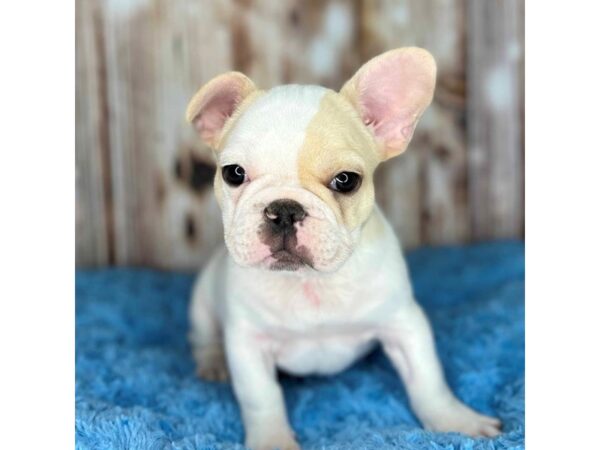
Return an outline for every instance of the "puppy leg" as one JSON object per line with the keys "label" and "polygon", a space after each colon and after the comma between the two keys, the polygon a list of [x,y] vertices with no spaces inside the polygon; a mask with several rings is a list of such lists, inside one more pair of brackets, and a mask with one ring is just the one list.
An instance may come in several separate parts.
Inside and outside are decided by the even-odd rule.
{"label": "puppy leg", "polygon": [[450,390],[445,381],[441,365],[436,354],[432,331],[425,315],[419,305],[414,302],[402,310],[382,334],[381,339],[384,350],[403,379],[413,409],[425,428],[442,432],[460,432],[473,436],[485,436],[492,437],[500,434],[501,422],[497,419],[479,414],[458,400]]}
{"label": "puppy leg", "polygon": [[209,381],[225,381],[228,377],[228,372],[224,352],[221,328],[213,309],[211,300],[207,294],[201,281],[194,289],[190,310],[191,330],[188,337],[191,344],[194,358],[197,364],[197,374],[202,378]]}
{"label": "puppy leg", "polygon": [[252,339],[251,334],[235,330],[228,329],[225,334],[227,358],[231,373],[231,377],[236,397],[241,410],[245,431],[245,445],[252,450],[300,450],[299,446],[295,440],[293,432],[287,420],[283,395],[276,378],[276,370],[272,356],[256,342]]}

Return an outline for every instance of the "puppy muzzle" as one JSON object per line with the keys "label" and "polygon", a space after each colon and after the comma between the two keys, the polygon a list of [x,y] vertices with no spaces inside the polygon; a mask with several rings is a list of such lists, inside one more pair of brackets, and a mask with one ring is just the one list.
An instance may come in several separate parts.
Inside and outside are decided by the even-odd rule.
{"label": "puppy muzzle", "polygon": [[312,256],[310,252],[306,247],[299,245],[296,233],[298,226],[302,226],[302,222],[307,216],[306,209],[298,202],[291,199],[280,199],[272,202],[263,210],[264,222],[261,226],[260,234],[262,242],[270,248],[271,254],[274,260],[268,267],[273,270],[296,270],[303,266],[312,266]]}

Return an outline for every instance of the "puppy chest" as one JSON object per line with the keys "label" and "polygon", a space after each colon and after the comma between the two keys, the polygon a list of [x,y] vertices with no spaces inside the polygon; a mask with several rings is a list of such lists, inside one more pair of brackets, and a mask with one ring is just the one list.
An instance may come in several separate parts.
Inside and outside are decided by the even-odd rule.
{"label": "puppy chest", "polygon": [[[348,329],[366,329],[362,324],[366,322],[373,322],[372,312],[382,303],[383,297],[376,294],[382,290],[370,291],[361,286],[357,286],[352,280],[342,280],[338,283],[331,283],[311,281],[301,281],[289,282],[285,280],[272,283],[268,288],[261,292],[254,291],[248,298],[244,305],[256,319],[258,328],[271,327],[310,333],[309,330],[317,328],[332,334],[339,330],[348,335]],[[249,287],[246,292],[250,291],[254,287]]]}
{"label": "puppy chest", "polygon": [[275,346],[275,361],[277,366],[284,371],[297,375],[320,374],[325,375],[337,373],[345,369],[358,359],[366,354],[375,346],[376,342],[372,333],[361,333],[354,335],[346,335],[334,336],[293,338],[280,340]]}

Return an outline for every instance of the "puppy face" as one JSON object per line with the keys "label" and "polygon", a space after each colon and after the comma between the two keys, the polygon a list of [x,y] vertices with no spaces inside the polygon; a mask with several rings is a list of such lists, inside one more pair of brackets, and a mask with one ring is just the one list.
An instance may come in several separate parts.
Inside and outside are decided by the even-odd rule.
{"label": "puppy face", "polygon": [[235,261],[242,266],[258,266],[273,270],[312,269],[327,272],[335,271],[348,259],[360,239],[361,228],[371,213],[374,205],[373,173],[379,162],[402,152],[408,144],[418,119],[431,100],[435,81],[435,66],[430,55],[425,50],[410,48],[391,51],[366,63],[339,93],[317,86],[281,86],[265,92],[257,90],[249,79],[237,72],[224,74],[208,83],[194,96],[188,108],[188,119],[194,123],[201,136],[215,151],[219,167],[215,180],[215,192],[222,209],[226,244]]}

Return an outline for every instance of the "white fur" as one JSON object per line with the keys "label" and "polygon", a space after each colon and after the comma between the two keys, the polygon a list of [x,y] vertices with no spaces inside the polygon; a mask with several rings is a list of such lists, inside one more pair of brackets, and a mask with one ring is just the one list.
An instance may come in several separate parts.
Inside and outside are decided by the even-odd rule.
{"label": "white fur", "polygon": [[260,263],[267,267],[272,261],[268,246],[261,242],[256,230],[264,220],[263,211],[270,202],[283,198],[296,200],[305,207],[308,216],[298,234],[298,244],[312,248],[313,266],[318,270],[333,271],[346,259],[357,236],[346,230],[337,223],[335,216],[323,201],[309,191],[301,187],[298,177],[298,165],[299,151],[305,139],[306,129],[318,110],[322,97],[328,91],[323,87],[291,85],[274,88],[251,104],[235,124],[228,136],[223,149],[218,155],[219,165],[238,164],[244,168],[251,182],[235,189],[224,189],[223,216],[225,240],[233,258],[241,266],[252,266]]}
{"label": "white fur", "polygon": [[[223,247],[211,261],[195,287],[191,309],[192,332],[191,339],[201,374],[212,379],[224,376],[223,345],[234,388],[242,413],[246,432],[246,445],[253,449],[298,449],[286,416],[282,392],[274,374],[277,368],[301,375],[310,373],[331,374],[346,368],[380,342],[405,384],[414,411],[425,426],[434,430],[493,436],[498,433],[499,421],[478,414],[457,400],[447,386],[436,354],[431,330],[425,315],[414,300],[401,248],[390,226],[376,206],[365,224],[355,230],[345,229],[323,201],[301,186],[298,180],[298,150],[304,141],[306,127],[316,112],[324,90],[320,88],[291,86],[274,89],[249,106],[235,124],[219,157],[220,165],[237,163],[246,168],[252,180],[241,188],[224,187],[223,212],[227,250]],[[256,238],[257,228],[264,219],[262,212],[269,201],[289,197],[301,203],[315,222],[304,231],[306,242],[317,256],[316,270],[307,268],[292,272],[270,271],[263,264],[269,249]]]}
{"label": "white fur", "polygon": [[219,153],[219,162],[223,165],[230,163],[240,164],[244,167],[251,166],[257,172],[298,180],[296,167],[298,152],[305,138],[306,129],[313,117],[318,112],[320,103],[327,90],[323,87],[315,86],[288,85],[273,88],[250,104],[237,121],[228,136],[224,151]]}

